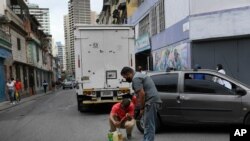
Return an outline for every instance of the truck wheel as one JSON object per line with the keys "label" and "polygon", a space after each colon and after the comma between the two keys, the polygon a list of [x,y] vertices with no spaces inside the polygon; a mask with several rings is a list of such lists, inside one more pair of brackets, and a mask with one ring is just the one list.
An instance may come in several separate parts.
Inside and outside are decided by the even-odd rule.
{"label": "truck wheel", "polygon": [[90,111],[90,107],[87,105],[82,104],[80,103],[78,107],[78,111],[82,113],[85,112],[89,112]]}
{"label": "truck wheel", "polygon": [[[141,119],[136,120],[136,125],[138,130],[143,134],[144,132],[144,117],[139,118]],[[158,133],[160,130],[160,120],[158,116],[157,117],[155,125],[156,126],[155,130],[156,128],[155,132]]]}
{"label": "truck wheel", "polygon": [[83,105],[82,100],[78,100],[78,105],[77,103],[78,107],[78,111],[81,112],[86,112],[90,111],[90,109],[89,105],[84,104]]}

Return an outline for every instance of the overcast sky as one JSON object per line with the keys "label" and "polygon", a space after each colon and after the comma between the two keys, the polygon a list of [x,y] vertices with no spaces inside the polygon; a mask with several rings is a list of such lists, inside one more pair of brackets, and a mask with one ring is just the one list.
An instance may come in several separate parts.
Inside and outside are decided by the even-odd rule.
{"label": "overcast sky", "polygon": [[[64,45],[64,33],[63,16],[67,14],[68,14],[68,1],[70,0],[29,0],[29,3],[33,3],[38,4],[40,8],[49,8],[50,10],[51,33],[55,41],[61,41]],[[103,0],[90,0],[91,2],[91,9],[92,11],[96,11],[98,13],[100,12],[102,8],[102,4]]]}

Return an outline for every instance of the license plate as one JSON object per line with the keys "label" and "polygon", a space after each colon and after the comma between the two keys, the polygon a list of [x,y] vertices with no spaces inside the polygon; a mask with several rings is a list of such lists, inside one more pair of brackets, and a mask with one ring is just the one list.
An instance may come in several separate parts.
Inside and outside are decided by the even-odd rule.
{"label": "license plate", "polygon": [[106,91],[102,92],[102,95],[101,96],[105,97],[109,96],[113,96],[113,92],[111,91]]}

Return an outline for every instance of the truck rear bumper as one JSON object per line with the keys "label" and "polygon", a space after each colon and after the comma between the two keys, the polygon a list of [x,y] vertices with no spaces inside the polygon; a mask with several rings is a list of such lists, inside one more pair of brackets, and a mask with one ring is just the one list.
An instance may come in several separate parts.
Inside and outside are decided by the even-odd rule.
{"label": "truck rear bumper", "polygon": [[114,103],[121,102],[122,101],[122,97],[109,97],[104,99],[103,97],[90,97],[92,98],[87,100],[86,98],[85,100],[83,99],[82,103],[85,104],[95,104],[110,103]]}
{"label": "truck rear bumper", "polygon": [[117,103],[122,101],[120,100],[102,100],[100,101],[84,101],[81,103],[86,104],[103,104],[108,103],[106,104],[111,103]]}

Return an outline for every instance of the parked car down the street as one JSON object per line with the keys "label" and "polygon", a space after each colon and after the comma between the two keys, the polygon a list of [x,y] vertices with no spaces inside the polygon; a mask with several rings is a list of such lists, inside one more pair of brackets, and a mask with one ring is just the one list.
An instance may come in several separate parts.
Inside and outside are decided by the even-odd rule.
{"label": "parked car down the street", "polygon": [[74,87],[74,85],[72,81],[64,81],[62,85],[63,89],[68,88],[73,89]]}

